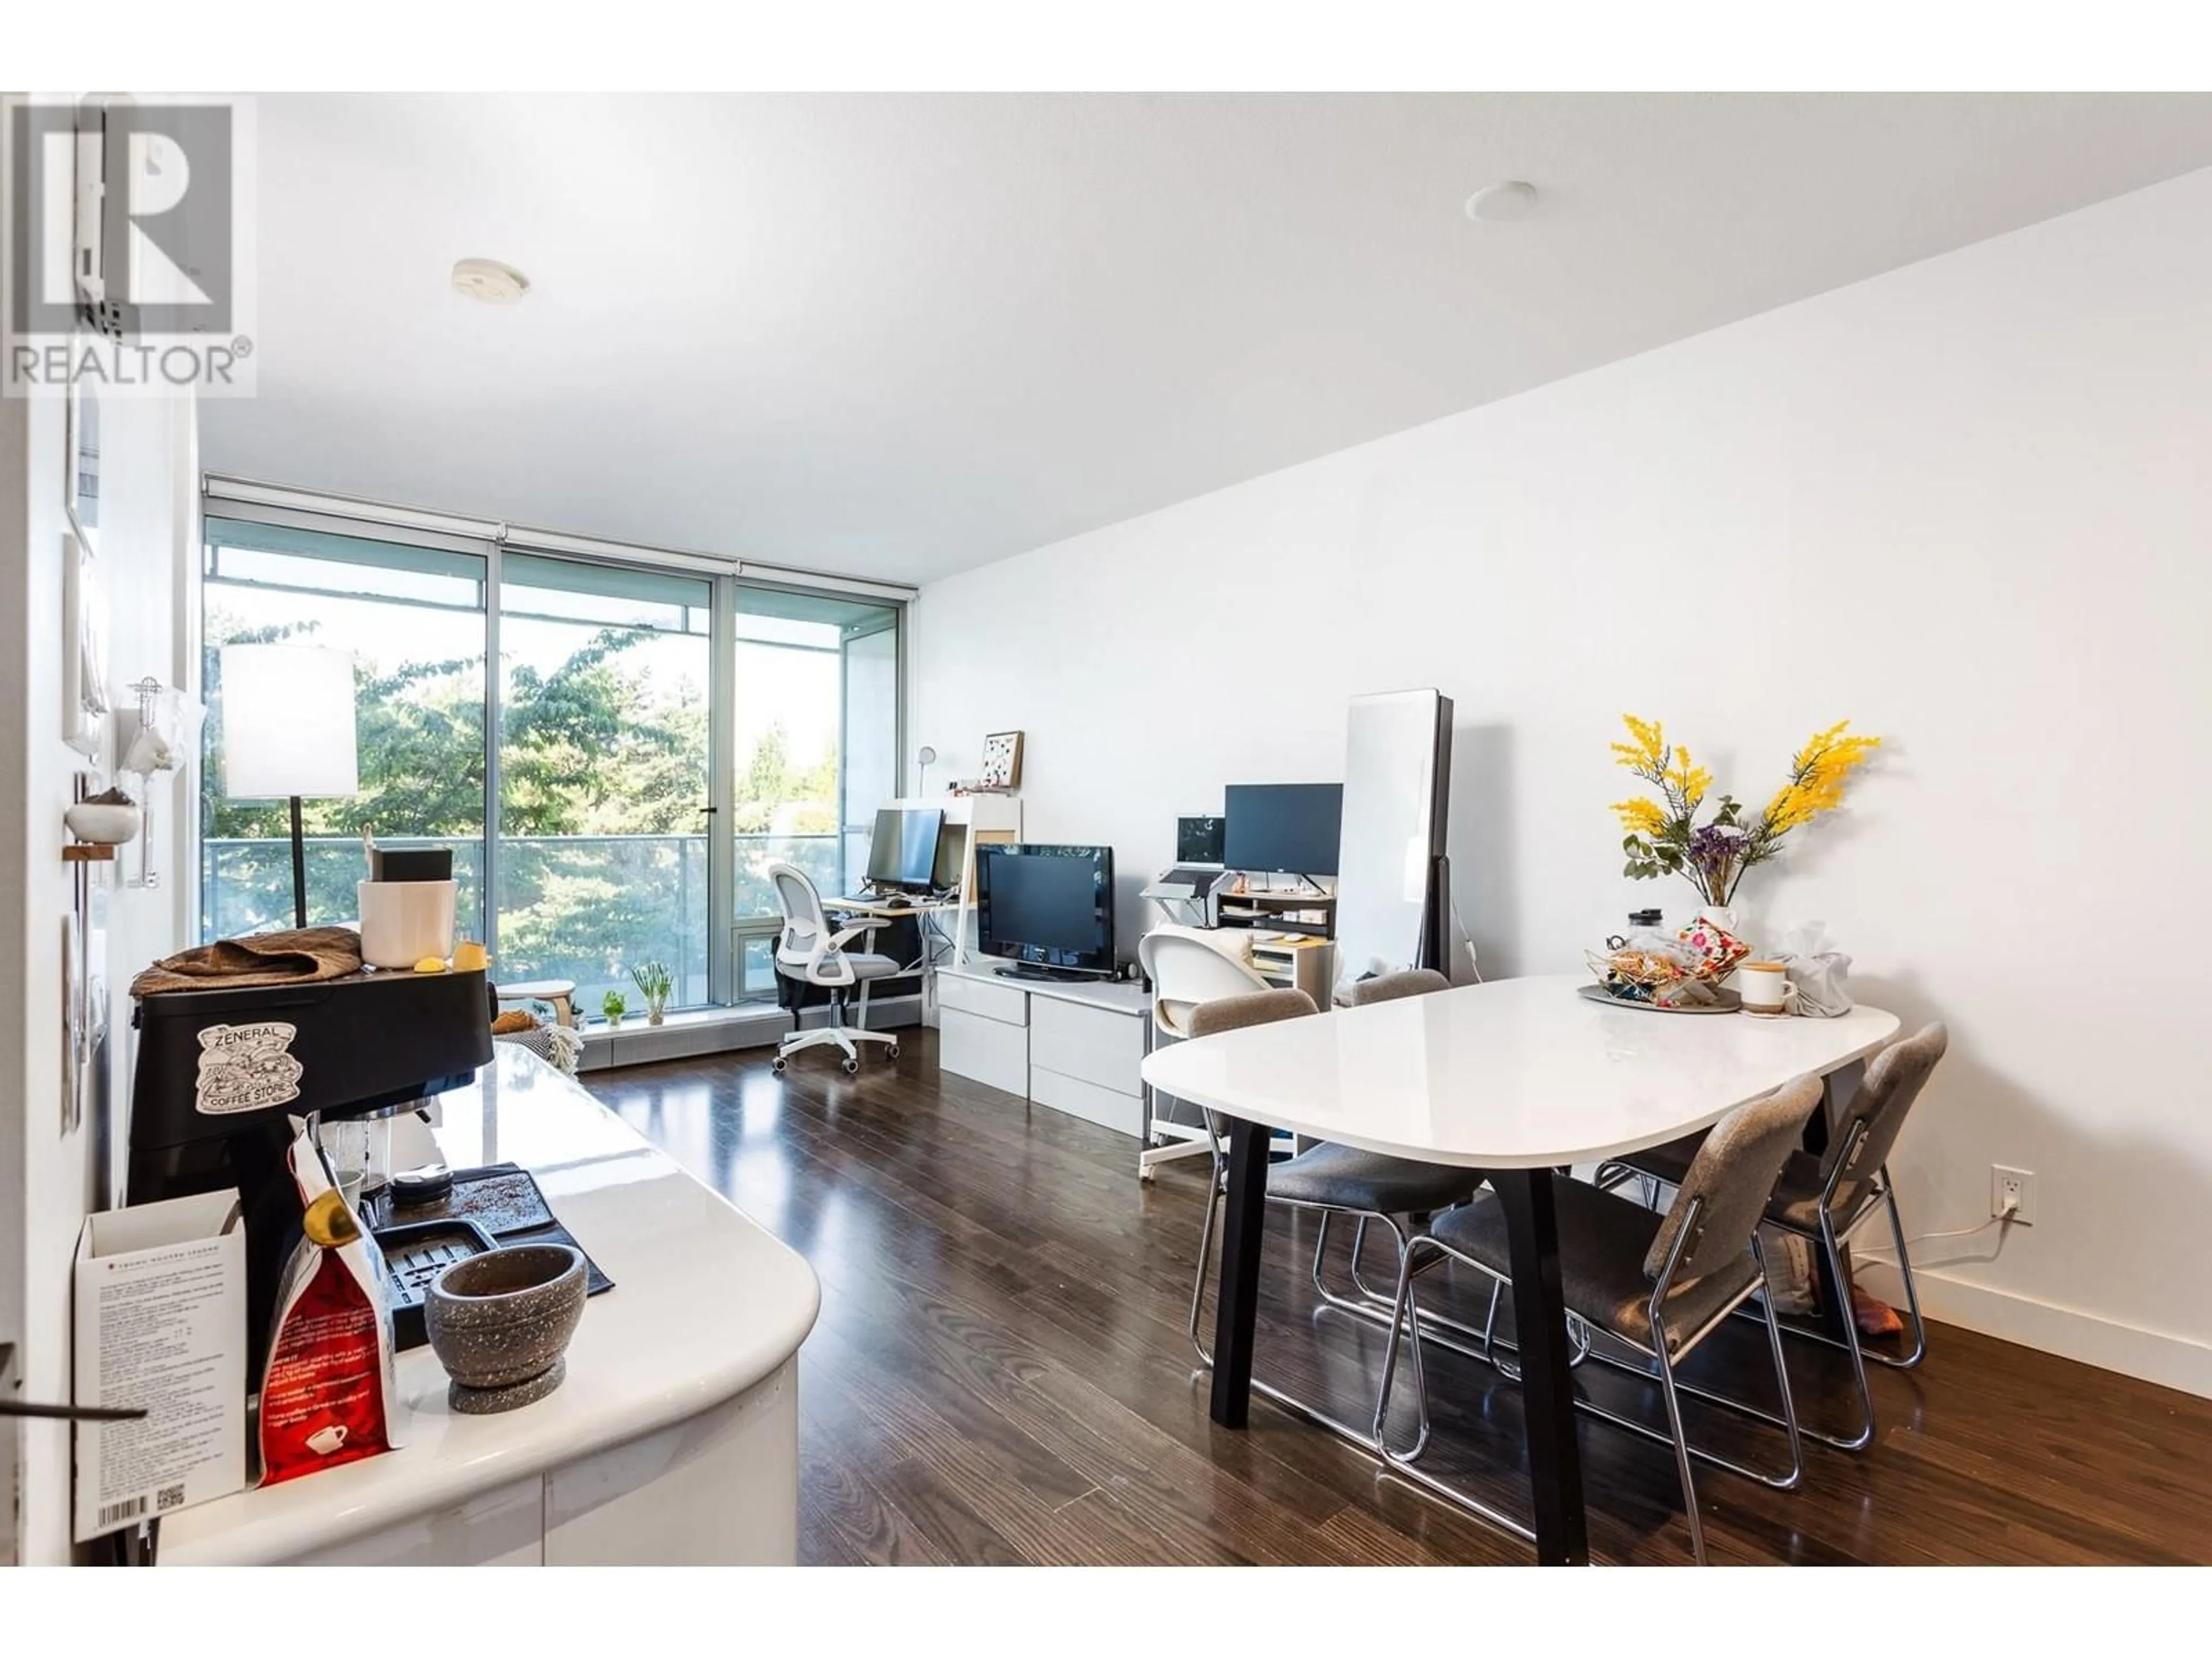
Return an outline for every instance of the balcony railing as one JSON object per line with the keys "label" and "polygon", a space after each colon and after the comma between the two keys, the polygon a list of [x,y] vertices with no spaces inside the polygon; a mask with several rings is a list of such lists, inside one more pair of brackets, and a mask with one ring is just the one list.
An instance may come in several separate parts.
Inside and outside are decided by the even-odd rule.
{"label": "balcony railing", "polygon": [[[579,1008],[596,1013],[607,990],[622,991],[634,1015],[644,1009],[629,969],[654,958],[667,965],[675,981],[672,1007],[697,1006],[710,1001],[708,975],[708,837],[703,835],[585,835],[502,837],[496,981],[567,978],[576,981]],[[290,842],[282,838],[215,838],[202,842],[201,937],[228,937],[291,923]],[[783,860],[806,871],[827,896],[842,890],[841,837],[833,834],[787,836],[738,834],[732,918],[744,920],[777,915],[767,866]],[[349,836],[314,836],[305,843],[309,918],[328,922],[357,915],[356,885],[366,874],[361,843]],[[459,931],[483,938],[482,839],[434,837],[380,837],[381,848],[445,848],[453,852]],[[770,988],[764,951],[756,944],[738,963],[740,996],[761,994]]]}

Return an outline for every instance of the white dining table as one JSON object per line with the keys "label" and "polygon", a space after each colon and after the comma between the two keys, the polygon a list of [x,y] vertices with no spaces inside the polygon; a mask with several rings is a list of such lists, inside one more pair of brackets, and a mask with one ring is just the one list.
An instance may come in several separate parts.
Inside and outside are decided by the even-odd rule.
{"label": "white dining table", "polygon": [[1662,1144],[1697,1131],[1801,1073],[1828,1078],[1877,1051],[1899,1030],[1895,1015],[1862,1006],[1835,1019],[1670,1013],[1593,1002],[1577,994],[1587,976],[1558,975],[1504,980],[1244,1029],[1176,1044],[1146,1057],[1142,1075],[1156,1091],[1207,1109],[1225,1121],[1228,1176],[1210,1412],[1216,1423],[1243,1429],[1249,1421],[1268,1146],[1274,1131],[1486,1172],[1507,1214],[1538,1560],[1548,1565],[1586,1562],[1587,1542],[1552,1184],[1565,1169]]}

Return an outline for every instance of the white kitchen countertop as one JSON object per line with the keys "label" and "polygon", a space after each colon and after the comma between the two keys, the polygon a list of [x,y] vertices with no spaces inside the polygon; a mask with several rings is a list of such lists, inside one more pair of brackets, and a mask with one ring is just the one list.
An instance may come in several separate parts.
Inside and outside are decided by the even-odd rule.
{"label": "white kitchen countertop", "polygon": [[444,1097],[440,1142],[450,1168],[514,1162],[532,1172],[553,1213],[614,1282],[613,1290],[590,1299],[568,1351],[566,1381],[546,1400],[507,1413],[471,1418],[447,1410],[446,1374],[427,1345],[398,1357],[398,1393],[412,1411],[400,1450],[207,1504],[162,1521],[158,1559],[163,1565],[247,1564],[296,1559],[680,1423],[743,1393],[782,1367],[809,1334],[819,1305],[818,1281],[803,1258],[688,1174],[569,1079],[516,1045],[501,1042],[478,1086]]}
{"label": "white kitchen countertop", "polygon": [[1244,1120],[1387,1154],[1475,1168],[1521,1168],[1586,1163],[1655,1145],[1711,1125],[1729,1110],[1802,1073],[1824,1075],[1875,1052],[1899,1030],[1896,1016],[1863,1005],[1835,1019],[1677,1014],[1594,1003],[1577,994],[1589,976],[1571,975],[1505,980],[1261,1025],[1174,1044],[1146,1057],[1143,1078],[1165,1094]]}

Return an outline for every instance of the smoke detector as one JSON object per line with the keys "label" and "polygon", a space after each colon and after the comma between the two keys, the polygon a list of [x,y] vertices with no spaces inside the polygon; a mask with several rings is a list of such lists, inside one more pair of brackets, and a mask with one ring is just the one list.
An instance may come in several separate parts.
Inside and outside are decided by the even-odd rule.
{"label": "smoke detector", "polygon": [[1491,184],[1471,195],[1464,205],[1468,219],[1479,222],[1504,222],[1526,219],[1533,215],[1537,199],[1535,186],[1524,181],[1510,180]]}
{"label": "smoke detector", "polygon": [[452,270],[452,285],[461,295],[491,305],[510,305],[519,302],[529,290],[530,282],[521,272],[501,262],[483,258],[465,258],[456,262]]}

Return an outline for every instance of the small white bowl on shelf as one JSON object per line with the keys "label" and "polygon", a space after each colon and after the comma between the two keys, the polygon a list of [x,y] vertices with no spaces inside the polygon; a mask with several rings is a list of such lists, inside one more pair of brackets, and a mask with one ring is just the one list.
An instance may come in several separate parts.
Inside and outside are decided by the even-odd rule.
{"label": "small white bowl on shelf", "polygon": [[136,805],[87,801],[70,805],[64,811],[65,826],[78,840],[98,845],[121,846],[136,839],[141,826],[141,811]]}

